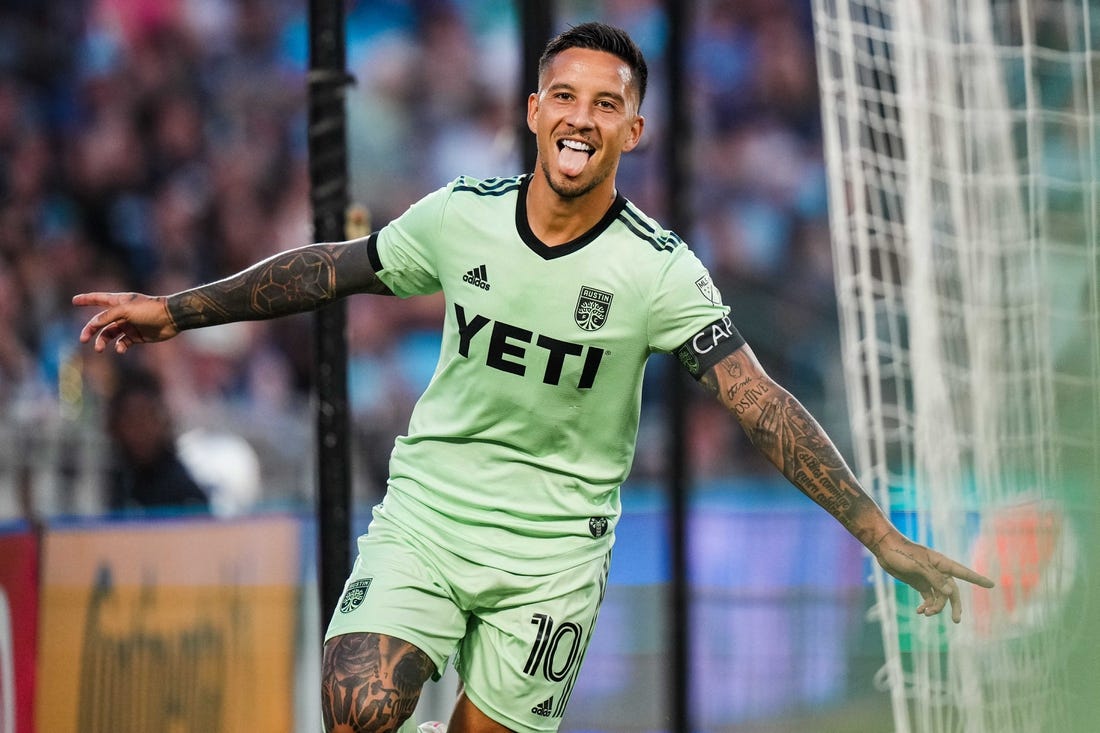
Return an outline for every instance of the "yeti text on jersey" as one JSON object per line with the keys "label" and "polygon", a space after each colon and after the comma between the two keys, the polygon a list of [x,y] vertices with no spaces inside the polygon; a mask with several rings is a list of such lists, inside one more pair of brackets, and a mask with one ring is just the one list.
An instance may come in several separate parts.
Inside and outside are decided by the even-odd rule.
{"label": "yeti text on jersey", "polygon": [[701,358],[728,353],[737,345],[730,339],[710,340],[729,314],[704,267],[678,237],[660,227],[620,195],[594,229],[568,243],[549,248],[535,237],[527,223],[525,194],[529,176],[478,181],[462,177],[421,200],[367,241],[380,278],[399,297],[442,292],[446,301],[440,354],[432,380],[414,408],[408,434],[398,439],[391,458],[390,484],[381,510],[397,521],[414,522],[418,532],[465,557],[519,572],[537,572],[587,561],[607,551],[620,510],[619,489],[633,461],[645,361],[654,352],[674,352],[695,338]]}

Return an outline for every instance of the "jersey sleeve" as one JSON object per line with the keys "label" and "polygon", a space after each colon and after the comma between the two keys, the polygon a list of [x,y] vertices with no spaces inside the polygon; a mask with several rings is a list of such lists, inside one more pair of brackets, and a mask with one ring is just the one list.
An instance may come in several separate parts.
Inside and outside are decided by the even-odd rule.
{"label": "jersey sleeve", "polygon": [[453,183],[429,194],[411,206],[399,217],[371,236],[369,245],[372,249],[371,258],[380,279],[399,297],[428,294],[440,291],[441,285],[435,260],[435,252],[443,235],[443,222]]}
{"label": "jersey sleeve", "polygon": [[681,246],[671,254],[670,261],[661,274],[651,303],[650,324],[650,344],[653,351],[673,353],[696,379],[726,356],[745,343],[730,318],[729,311],[705,267],[686,246]]}

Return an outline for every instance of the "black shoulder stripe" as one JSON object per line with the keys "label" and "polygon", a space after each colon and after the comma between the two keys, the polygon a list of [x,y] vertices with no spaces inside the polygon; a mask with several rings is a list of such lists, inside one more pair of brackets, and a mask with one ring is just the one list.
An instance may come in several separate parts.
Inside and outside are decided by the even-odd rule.
{"label": "black shoulder stripe", "polygon": [[456,184],[453,190],[473,193],[480,196],[500,196],[515,190],[520,187],[520,179],[514,178],[493,178],[482,181],[475,185],[472,185],[464,183]]}
{"label": "black shoulder stripe", "polygon": [[651,234],[656,234],[656,229],[632,204],[628,204],[624,209],[624,213],[632,218],[637,223],[638,227]]}
{"label": "black shoulder stripe", "polygon": [[674,232],[670,230],[661,230],[653,226],[651,222],[634,206],[628,206],[630,216],[637,222],[639,227],[650,233],[655,240],[663,245],[665,248],[672,249],[681,244],[683,244],[683,240]]}
{"label": "black shoulder stripe", "polygon": [[649,242],[652,246],[653,242],[652,239],[643,231],[639,229],[633,221],[620,213],[618,219],[631,231],[637,236],[642,239]]}
{"label": "black shoulder stripe", "polygon": [[630,230],[653,247],[656,251],[671,251],[680,240],[675,235],[670,233],[672,242],[658,234],[656,229],[645,219],[638,214],[629,204],[621,212],[619,218]]}

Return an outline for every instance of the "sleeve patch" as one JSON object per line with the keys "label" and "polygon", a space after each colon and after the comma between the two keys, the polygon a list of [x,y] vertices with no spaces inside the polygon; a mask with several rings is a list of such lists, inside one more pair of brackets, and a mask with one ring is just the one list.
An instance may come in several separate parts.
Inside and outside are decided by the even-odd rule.
{"label": "sleeve patch", "polygon": [[698,379],[726,356],[742,346],[745,342],[729,317],[724,316],[698,332],[675,351],[675,356],[694,378]]}

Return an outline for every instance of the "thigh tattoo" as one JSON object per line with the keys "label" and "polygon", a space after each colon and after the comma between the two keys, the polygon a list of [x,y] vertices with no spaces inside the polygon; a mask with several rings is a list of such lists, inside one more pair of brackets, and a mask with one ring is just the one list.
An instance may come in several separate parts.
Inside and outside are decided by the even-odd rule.
{"label": "thigh tattoo", "polygon": [[397,729],[415,710],[424,682],[436,671],[434,665],[425,653],[410,643],[389,636],[372,633],[349,633],[329,640],[325,645],[322,663],[322,711],[326,731],[386,733]]}

